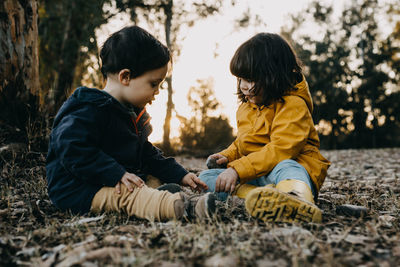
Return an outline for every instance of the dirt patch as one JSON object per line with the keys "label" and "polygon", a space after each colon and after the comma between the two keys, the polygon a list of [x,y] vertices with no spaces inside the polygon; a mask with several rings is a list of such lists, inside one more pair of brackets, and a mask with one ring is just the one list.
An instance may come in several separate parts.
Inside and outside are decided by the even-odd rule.
{"label": "dirt patch", "polygon": [[[323,212],[323,223],[295,225],[285,224],[266,224],[249,217],[244,208],[243,201],[235,197],[231,198],[225,203],[218,202],[217,217],[213,224],[175,222],[153,223],[114,213],[104,214],[90,214],[82,218],[61,212],[52,206],[47,195],[45,175],[45,154],[21,150],[3,150],[0,154],[0,265],[26,265],[61,266],[81,265],[90,266],[118,265],[203,266],[248,266],[335,265],[393,266],[400,262],[400,149],[322,151],[333,163],[319,197],[319,205]],[[198,172],[206,168],[204,159],[177,157],[178,161],[191,171]],[[346,212],[346,203],[367,209],[362,213]]]}

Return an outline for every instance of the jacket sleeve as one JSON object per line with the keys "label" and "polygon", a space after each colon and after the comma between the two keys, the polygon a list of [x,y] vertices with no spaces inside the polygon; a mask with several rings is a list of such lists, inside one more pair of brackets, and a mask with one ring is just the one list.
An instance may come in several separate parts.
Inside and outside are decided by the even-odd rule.
{"label": "jacket sleeve", "polygon": [[[228,158],[228,162],[231,162],[239,158],[240,156],[240,155],[238,147],[238,137],[237,137],[228,148],[218,153]],[[243,109],[243,105],[244,104],[240,105],[236,113],[236,118],[238,117],[238,113],[241,112],[242,107]]]}
{"label": "jacket sleeve", "polygon": [[310,112],[306,104],[300,97],[294,96],[290,96],[286,98],[284,103],[278,103],[276,109],[275,116],[272,122],[271,129],[270,142],[263,147],[258,151],[249,154],[228,164],[228,167],[232,167],[238,172],[241,183],[245,183],[253,179],[268,174],[280,161],[287,159],[295,159],[306,144],[313,122]]}
{"label": "jacket sleeve", "polygon": [[189,172],[178,163],[174,158],[168,157],[164,157],[162,151],[156,147],[152,145],[149,141],[144,142],[142,158],[143,162],[144,170],[148,173],[158,178],[164,182],[169,183],[176,183],[180,184],[182,179]]}
{"label": "jacket sleeve", "polygon": [[50,139],[50,145],[59,159],[62,166],[77,178],[93,184],[98,184],[106,186],[115,186],[125,173],[125,169],[111,157],[102,151],[99,146],[101,129],[99,124],[101,120],[100,113],[95,107],[89,105],[73,111],[62,118],[53,129]]}

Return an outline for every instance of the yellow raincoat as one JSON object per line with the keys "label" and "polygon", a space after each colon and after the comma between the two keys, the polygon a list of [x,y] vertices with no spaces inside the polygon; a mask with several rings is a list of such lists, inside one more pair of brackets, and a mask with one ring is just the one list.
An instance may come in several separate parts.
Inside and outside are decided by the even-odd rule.
{"label": "yellow raincoat", "polygon": [[283,97],[284,102],[279,102],[266,106],[260,106],[247,102],[240,105],[236,114],[237,118],[238,134],[236,140],[226,149],[219,153],[229,158],[228,166],[233,168],[237,171],[241,183],[245,183],[249,181],[267,174],[280,162],[286,159],[292,159],[304,166],[311,178],[318,192],[325,179],[330,162],[321,155],[319,151],[319,138],[313,122],[311,114],[313,110],[312,100],[306,80],[303,77],[303,81],[296,85],[297,90]]}

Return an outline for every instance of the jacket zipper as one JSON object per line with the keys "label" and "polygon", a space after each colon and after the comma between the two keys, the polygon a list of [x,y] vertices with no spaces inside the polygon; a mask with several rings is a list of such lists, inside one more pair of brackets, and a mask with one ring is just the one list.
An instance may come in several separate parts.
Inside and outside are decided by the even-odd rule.
{"label": "jacket zipper", "polygon": [[135,130],[136,134],[139,135],[137,124],[134,118],[135,117],[131,117],[131,119],[133,123]]}

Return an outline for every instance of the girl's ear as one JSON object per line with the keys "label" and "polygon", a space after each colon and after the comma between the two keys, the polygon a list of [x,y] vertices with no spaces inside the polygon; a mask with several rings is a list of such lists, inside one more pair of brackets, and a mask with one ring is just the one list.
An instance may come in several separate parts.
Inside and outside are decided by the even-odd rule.
{"label": "girl's ear", "polygon": [[130,81],[130,70],[128,69],[124,69],[120,71],[118,75],[118,80],[119,78],[120,83],[126,86],[128,86]]}

